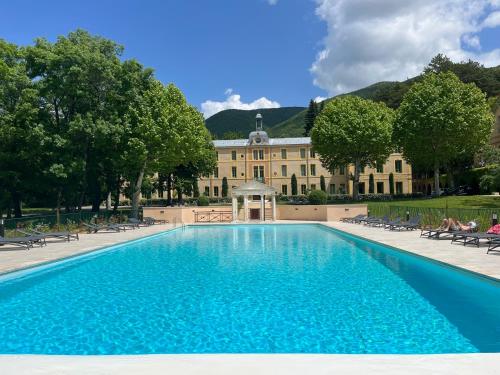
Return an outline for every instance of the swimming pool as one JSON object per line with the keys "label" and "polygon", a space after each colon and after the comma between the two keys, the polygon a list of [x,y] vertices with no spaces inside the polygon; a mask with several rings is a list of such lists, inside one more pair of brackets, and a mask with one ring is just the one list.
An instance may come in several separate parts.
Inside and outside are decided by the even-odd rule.
{"label": "swimming pool", "polygon": [[0,277],[0,353],[74,354],[224,353],[463,353],[500,351],[500,289],[498,283],[393,249],[356,238],[320,225],[226,225],[188,227],[115,247],[109,250],[29,272],[24,272],[18,277]]}

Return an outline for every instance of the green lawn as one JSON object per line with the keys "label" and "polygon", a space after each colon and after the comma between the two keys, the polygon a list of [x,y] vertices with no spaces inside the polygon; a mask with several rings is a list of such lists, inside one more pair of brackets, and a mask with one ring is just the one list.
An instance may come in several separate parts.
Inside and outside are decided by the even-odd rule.
{"label": "green lawn", "polygon": [[386,202],[368,202],[369,209],[373,207],[390,205],[391,206],[417,207],[428,208],[469,208],[473,209],[484,208],[500,208],[500,196],[485,196],[478,195],[474,196],[453,196],[427,199],[397,200]]}

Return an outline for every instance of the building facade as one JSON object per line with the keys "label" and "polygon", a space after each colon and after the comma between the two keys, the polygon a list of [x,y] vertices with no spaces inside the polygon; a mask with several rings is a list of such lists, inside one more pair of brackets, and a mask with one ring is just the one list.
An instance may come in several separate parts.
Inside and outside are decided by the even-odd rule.
{"label": "building facade", "polygon": [[[222,197],[222,179],[227,177],[229,197],[233,188],[252,180],[256,180],[275,188],[277,192],[283,195],[292,195],[291,176],[295,174],[297,181],[297,195],[306,195],[310,190],[320,189],[321,175],[325,178],[326,190],[327,194],[352,194],[352,182],[349,177],[353,172],[353,165],[336,169],[332,174],[322,166],[318,155],[313,151],[310,137],[286,138],[269,138],[258,122],[256,131],[251,132],[248,139],[226,140],[213,140],[217,155],[217,167],[213,175],[199,179],[199,186],[200,194],[204,194],[210,197]],[[390,155],[385,164],[373,168],[365,167],[360,174],[360,185],[359,190],[361,194],[369,193],[369,177],[372,173],[374,177],[374,194],[386,194],[390,193],[389,176],[393,172],[394,180],[394,193],[399,194],[407,194],[412,192],[412,175],[411,166],[403,159],[401,154],[395,153]]]}

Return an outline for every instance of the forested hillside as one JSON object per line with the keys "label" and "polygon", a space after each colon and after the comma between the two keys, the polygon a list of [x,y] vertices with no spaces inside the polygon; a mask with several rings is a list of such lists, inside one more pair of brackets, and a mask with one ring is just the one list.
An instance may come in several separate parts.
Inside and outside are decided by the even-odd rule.
{"label": "forested hillside", "polygon": [[[220,112],[206,120],[207,126],[212,133],[221,138],[225,133],[228,138],[241,137],[246,137],[249,131],[253,130],[255,125],[254,121],[256,113],[261,112],[264,117],[265,128],[269,135],[275,137],[299,137],[304,135],[304,123],[306,111],[306,107],[283,107],[285,108],[254,110],[250,111],[236,110],[228,110]],[[432,72],[452,71],[465,83],[474,83],[489,97],[498,97],[500,93],[500,66],[487,68],[474,61],[455,63],[443,55],[437,55],[426,68],[423,73]],[[340,96],[351,95],[382,102],[392,108],[398,108],[404,95],[413,83],[421,79],[422,75],[400,82],[379,82],[361,89]],[[330,98],[325,101],[334,99]]]}

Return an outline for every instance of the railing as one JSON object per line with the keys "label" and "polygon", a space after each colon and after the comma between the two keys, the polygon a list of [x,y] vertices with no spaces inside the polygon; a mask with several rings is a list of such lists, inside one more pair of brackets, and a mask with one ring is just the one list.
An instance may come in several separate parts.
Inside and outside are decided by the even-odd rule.
{"label": "railing", "polygon": [[[100,211],[99,213],[87,211],[83,211],[72,213],[61,213],[59,217],[59,224],[63,225],[78,224],[83,221],[90,221],[96,218],[104,220],[109,220],[112,216],[125,217],[129,215],[131,211],[130,209],[121,209],[115,212],[113,211]],[[14,229],[21,226],[23,227],[30,226],[46,225],[51,227],[57,224],[57,217],[56,213],[51,215],[30,215],[19,218],[5,219],[5,225],[6,229]]]}
{"label": "railing", "polygon": [[213,222],[231,222],[233,219],[233,215],[231,211],[198,211],[196,212],[195,213],[195,222],[199,223],[208,222],[208,223]]}

